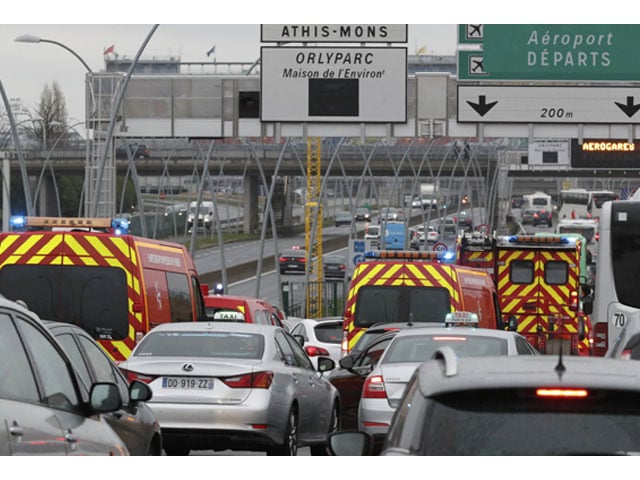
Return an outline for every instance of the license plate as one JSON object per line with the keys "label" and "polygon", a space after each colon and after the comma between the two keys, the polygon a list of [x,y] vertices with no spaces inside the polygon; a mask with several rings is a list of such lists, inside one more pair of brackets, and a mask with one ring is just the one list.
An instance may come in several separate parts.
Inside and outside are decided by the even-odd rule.
{"label": "license plate", "polygon": [[162,384],[163,388],[170,389],[182,389],[209,390],[213,389],[213,378],[187,377],[163,377]]}

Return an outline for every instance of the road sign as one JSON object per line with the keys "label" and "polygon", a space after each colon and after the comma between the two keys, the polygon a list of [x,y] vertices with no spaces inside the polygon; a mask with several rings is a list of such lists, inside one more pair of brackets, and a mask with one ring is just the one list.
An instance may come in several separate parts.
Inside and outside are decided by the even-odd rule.
{"label": "road sign", "polygon": [[261,47],[261,122],[352,122],[407,123],[407,47],[319,47],[310,48],[296,47]]}
{"label": "road sign", "polygon": [[433,250],[436,252],[443,253],[447,251],[448,249],[447,245],[444,243],[439,242],[435,244],[434,243]]}
{"label": "road sign", "polygon": [[479,232],[484,235],[488,235],[489,233],[489,225],[485,224],[480,224],[475,227],[475,230]]}
{"label": "road sign", "polygon": [[372,250],[371,239],[365,239],[361,240],[355,239],[349,239],[349,250],[347,266],[347,273],[348,277],[352,276],[356,266],[359,263],[365,261],[365,252]]}
{"label": "road sign", "polygon": [[486,80],[489,76],[484,67],[484,54],[482,50],[466,50],[466,51],[457,51],[457,64],[458,78],[462,80]]}
{"label": "road sign", "polygon": [[601,169],[628,169],[638,170],[640,167],[640,141],[637,140],[630,142],[626,139],[613,140],[609,139],[583,139],[582,143],[578,143],[578,139],[571,139],[571,168],[578,168]]}
{"label": "road sign", "polygon": [[477,85],[468,85],[458,84],[458,123],[535,123],[558,124],[629,124],[640,123],[640,87],[622,87],[542,86]]}
{"label": "road sign", "polygon": [[458,44],[475,44],[482,43],[484,38],[484,24],[458,24]]}
{"label": "road sign", "polygon": [[[478,25],[459,25],[459,43],[482,43],[483,55],[483,66],[486,80],[509,80],[636,81],[640,76],[640,63],[637,40],[640,36],[640,24],[615,24],[611,25],[585,24],[478,24]],[[458,71],[458,80],[472,80],[477,77],[463,65]],[[476,39],[461,40],[463,32],[473,32],[470,27],[477,27],[475,34]]]}
{"label": "road sign", "polygon": [[320,43],[324,42],[345,43],[406,43],[408,39],[408,25],[404,24],[262,24],[261,29],[261,42],[309,42]]}

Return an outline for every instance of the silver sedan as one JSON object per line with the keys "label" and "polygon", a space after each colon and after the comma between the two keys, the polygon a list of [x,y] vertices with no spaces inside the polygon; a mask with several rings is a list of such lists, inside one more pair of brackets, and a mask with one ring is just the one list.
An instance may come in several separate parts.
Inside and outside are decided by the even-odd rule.
{"label": "silver sedan", "polygon": [[268,325],[216,322],[163,324],[150,331],[136,347],[129,358],[119,365],[130,381],[135,379],[147,382],[153,390],[153,397],[148,403],[160,422],[165,452],[169,455],[186,455],[192,450],[222,450],[265,451],[271,455],[296,455],[298,447],[309,446],[312,454],[326,454],[327,436],[340,427],[338,391],[319,373],[335,368],[335,362],[329,358],[321,358],[316,371],[298,340],[282,328]]}
{"label": "silver sedan", "polygon": [[512,331],[504,331],[463,326],[434,327],[414,327],[399,331],[385,350],[376,366],[367,377],[363,386],[358,414],[358,428],[372,435],[377,446],[384,440],[393,416],[399,404],[406,385],[419,365],[425,361],[429,360],[437,349],[446,345],[451,347],[458,357],[474,357],[514,355],[522,354],[533,355],[540,354],[522,335]]}

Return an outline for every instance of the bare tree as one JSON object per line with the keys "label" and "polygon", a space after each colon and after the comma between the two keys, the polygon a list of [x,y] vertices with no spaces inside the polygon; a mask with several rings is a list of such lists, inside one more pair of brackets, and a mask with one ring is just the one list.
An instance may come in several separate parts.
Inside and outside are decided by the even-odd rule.
{"label": "bare tree", "polygon": [[45,151],[61,136],[58,146],[63,145],[68,134],[67,119],[66,101],[58,83],[54,81],[51,86],[46,84],[40,97],[39,103],[35,110],[35,118],[29,135],[32,141],[37,141],[42,146],[42,150]]}

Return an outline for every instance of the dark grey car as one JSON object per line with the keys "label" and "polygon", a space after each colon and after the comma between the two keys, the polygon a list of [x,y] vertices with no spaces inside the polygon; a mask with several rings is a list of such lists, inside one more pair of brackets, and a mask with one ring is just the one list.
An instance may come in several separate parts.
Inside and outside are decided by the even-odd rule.
{"label": "dark grey car", "polygon": [[146,384],[139,381],[133,381],[130,385],[117,366],[105,353],[93,338],[81,328],[75,325],[59,322],[44,321],[46,326],[63,346],[71,359],[80,376],[82,382],[86,385],[101,381],[117,383],[123,401],[120,409],[103,415],[106,421],[120,437],[126,445],[131,455],[162,455],[162,440],[159,422],[151,409],[146,403],[152,396],[151,388]]}
{"label": "dark grey car", "polygon": [[0,455],[128,455],[127,447],[108,424],[96,415],[117,411],[122,403],[118,387],[112,382],[91,383],[88,391],[83,387],[70,359],[62,347],[33,312],[0,296],[0,350],[2,357],[0,368]]}
{"label": "dark grey car", "polygon": [[[640,453],[640,371],[634,363],[600,357],[558,356],[547,355],[470,358],[457,358],[452,349],[445,347],[416,370],[404,393],[394,417],[381,454],[386,455],[485,456],[489,455],[546,456],[625,455]],[[371,437],[363,432],[336,433],[330,437],[330,449],[333,454],[356,455],[372,452]]]}

